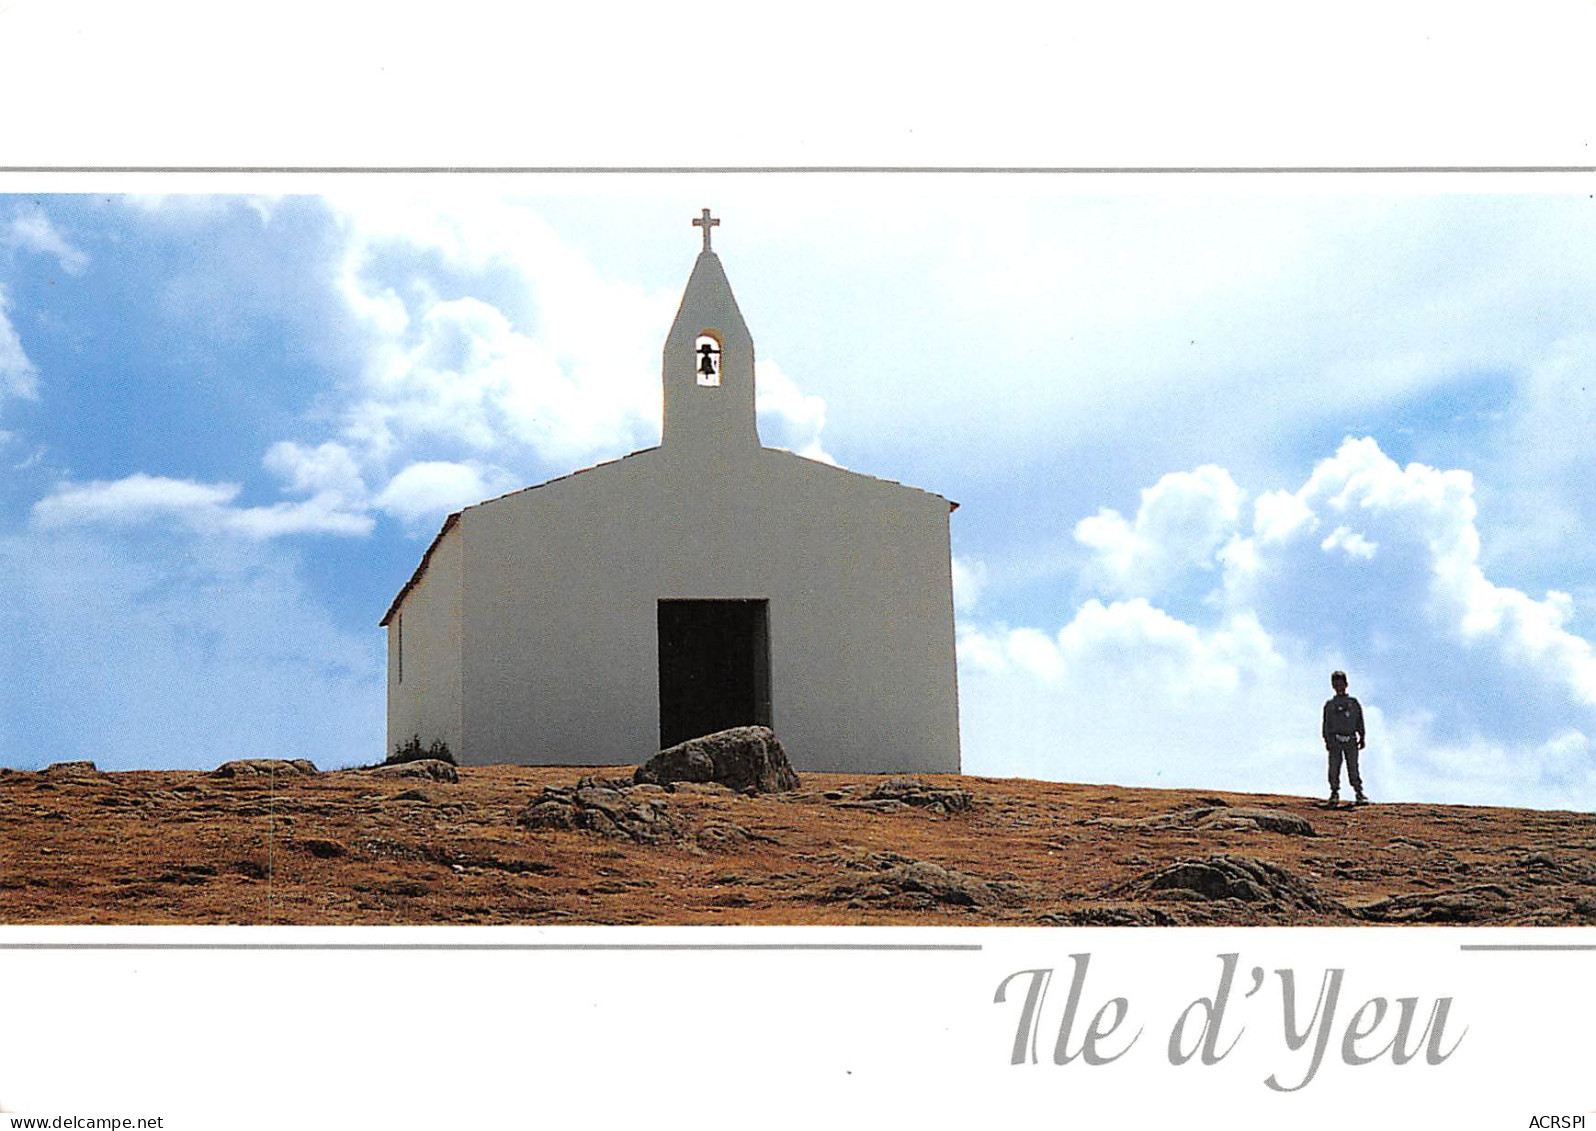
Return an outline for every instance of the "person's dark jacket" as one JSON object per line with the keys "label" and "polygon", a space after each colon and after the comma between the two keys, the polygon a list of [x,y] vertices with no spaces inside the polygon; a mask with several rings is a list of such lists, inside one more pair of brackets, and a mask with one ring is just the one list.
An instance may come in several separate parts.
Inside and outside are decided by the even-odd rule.
{"label": "person's dark jacket", "polygon": [[1325,703],[1323,714],[1322,736],[1328,747],[1333,735],[1355,735],[1360,746],[1364,744],[1365,726],[1361,705],[1356,698],[1343,693],[1334,696]]}

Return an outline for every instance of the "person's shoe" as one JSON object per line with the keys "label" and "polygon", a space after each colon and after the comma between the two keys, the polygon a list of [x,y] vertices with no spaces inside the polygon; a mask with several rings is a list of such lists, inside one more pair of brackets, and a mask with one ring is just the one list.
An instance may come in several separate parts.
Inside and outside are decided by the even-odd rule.
{"label": "person's shoe", "polygon": [[1356,805],[1365,805],[1370,804],[1370,799],[1362,793],[1358,793],[1355,798],[1354,803]]}
{"label": "person's shoe", "polygon": [[1325,807],[1334,807],[1340,803],[1339,792],[1332,792],[1325,803]]}

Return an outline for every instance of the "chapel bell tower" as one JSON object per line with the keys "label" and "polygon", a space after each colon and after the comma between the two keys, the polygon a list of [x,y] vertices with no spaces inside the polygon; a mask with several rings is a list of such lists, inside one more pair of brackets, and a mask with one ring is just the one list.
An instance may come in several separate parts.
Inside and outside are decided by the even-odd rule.
{"label": "chapel bell tower", "polygon": [[755,415],[754,352],[751,335],[740,313],[720,261],[711,246],[711,229],[721,223],[707,208],[691,224],[702,228],[703,246],[687,284],[679,311],[666,339],[663,358],[664,409],[662,447],[676,454],[709,458],[759,449]]}

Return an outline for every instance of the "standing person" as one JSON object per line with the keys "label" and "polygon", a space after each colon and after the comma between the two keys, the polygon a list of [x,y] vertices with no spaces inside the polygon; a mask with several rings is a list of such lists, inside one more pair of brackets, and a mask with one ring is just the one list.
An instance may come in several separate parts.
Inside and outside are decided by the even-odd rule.
{"label": "standing person", "polygon": [[1359,752],[1365,747],[1365,725],[1361,706],[1357,699],[1347,694],[1348,680],[1345,672],[1337,670],[1329,677],[1335,695],[1324,704],[1322,734],[1328,756],[1328,773],[1330,789],[1328,805],[1338,804],[1341,764],[1345,761],[1348,779],[1355,792],[1355,804],[1368,804],[1359,769]]}

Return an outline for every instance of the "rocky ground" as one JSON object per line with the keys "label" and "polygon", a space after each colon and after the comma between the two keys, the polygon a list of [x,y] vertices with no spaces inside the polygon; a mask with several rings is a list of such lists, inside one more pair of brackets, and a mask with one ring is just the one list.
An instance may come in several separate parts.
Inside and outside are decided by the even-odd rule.
{"label": "rocky ground", "polygon": [[204,772],[99,772],[84,763],[35,772],[0,770],[0,923],[431,924],[437,923],[1090,925],[1371,924],[1575,925],[1596,923],[1596,815],[1421,803],[1328,810],[1305,798],[933,775],[905,778],[806,773],[791,792],[745,795],[717,785],[633,786],[630,768],[463,768],[428,761],[374,770],[316,772],[309,762],[255,762]]}

